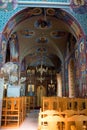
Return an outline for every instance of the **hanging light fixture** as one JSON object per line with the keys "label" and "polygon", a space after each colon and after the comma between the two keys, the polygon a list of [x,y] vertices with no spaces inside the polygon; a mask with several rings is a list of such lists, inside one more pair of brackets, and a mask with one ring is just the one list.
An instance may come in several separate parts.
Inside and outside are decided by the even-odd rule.
{"label": "hanging light fixture", "polygon": [[45,69],[43,66],[41,61],[41,64],[39,68],[36,67],[36,71],[40,73],[41,77],[45,71],[45,73],[46,73],[48,69],[47,66]]}
{"label": "hanging light fixture", "polygon": [[[43,54],[41,54],[41,62],[40,67],[36,67],[36,72],[39,72],[41,77],[42,77],[43,73],[47,73],[48,69],[48,67],[44,67],[43,64]],[[42,53],[42,52],[41,51],[41,53]]]}
{"label": "hanging light fixture", "polygon": [[46,78],[41,76],[36,79],[39,80],[41,84],[45,79]]}
{"label": "hanging light fixture", "polygon": [[40,73],[40,77],[36,79],[40,81],[40,83],[44,82],[42,81],[45,80],[45,77],[43,77],[43,73],[46,73],[48,69],[49,68],[45,67],[47,68],[43,67],[42,61],[41,64],[39,68],[36,67],[36,72],[39,72]]}
{"label": "hanging light fixture", "polygon": [[44,55],[46,52],[45,48],[43,47],[43,43],[40,44],[42,45],[41,48],[37,49],[40,51],[37,51],[41,54],[39,54],[41,58],[40,59],[41,63],[40,61],[40,66],[37,67],[36,65],[36,72],[39,72],[41,77],[43,74],[44,73],[46,73],[48,69],[48,67],[44,67],[46,63],[45,60],[46,60]]}

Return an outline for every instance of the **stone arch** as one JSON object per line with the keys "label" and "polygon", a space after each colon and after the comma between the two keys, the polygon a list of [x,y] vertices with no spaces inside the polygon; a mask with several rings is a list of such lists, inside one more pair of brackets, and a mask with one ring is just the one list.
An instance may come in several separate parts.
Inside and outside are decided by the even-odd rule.
{"label": "stone arch", "polygon": [[[70,14],[63,9],[57,8],[59,9],[54,9],[56,10],[56,14],[55,14],[58,19],[60,18],[62,20],[66,23],[69,30],[70,32],[71,30],[71,33],[75,36],[77,40],[81,40],[79,39],[84,36],[84,33],[78,21]],[[10,36],[13,29],[24,20],[32,16],[32,13],[31,8],[27,8],[23,9],[23,10],[18,12],[15,14],[14,15],[12,18],[10,18],[8,22],[5,26],[2,32],[2,38],[4,36],[6,40],[6,43],[8,41],[9,37]],[[24,14],[21,13],[26,12],[27,11],[31,11],[31,12],[28,16],[27,14],[24,18]],[[61,55],[60,49],[59,51],[58,49],[58,54]],[[9,25],[12,24],[12,25],[9,29]],[[2,39],[1,42],[2,44],[3,39],[1,38]],[[4,53],[3,56],[4,58],[4,55],[7,53]],[[16,20],[17,19],[19,20]]]}

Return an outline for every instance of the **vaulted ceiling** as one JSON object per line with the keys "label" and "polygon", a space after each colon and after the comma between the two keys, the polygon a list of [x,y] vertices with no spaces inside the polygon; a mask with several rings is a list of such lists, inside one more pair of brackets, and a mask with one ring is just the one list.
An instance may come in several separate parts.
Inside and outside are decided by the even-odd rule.
{"label": "vaulted ceiling", "polygon": [[47,9],[35,8],[34,14],[32,17],[28,17],[28,18],[24,20],[14,28],[13,32],[17,32],[19,45],[20,60],[21,62],[24,58],[26,62],[27,67],[28,66],[33,66],[35,67],[41,64],[41,62],[44,66],[53,67],[57,70],[59,71],[61,67],[61,62],[62,64],[63,59],[65,56],[66,49],[67,47],[67,43],[70,35],[70,31],[69,27],[63,20],[59,19],[55,16],[54,17],[54,13],[56,13],[54,9]]}

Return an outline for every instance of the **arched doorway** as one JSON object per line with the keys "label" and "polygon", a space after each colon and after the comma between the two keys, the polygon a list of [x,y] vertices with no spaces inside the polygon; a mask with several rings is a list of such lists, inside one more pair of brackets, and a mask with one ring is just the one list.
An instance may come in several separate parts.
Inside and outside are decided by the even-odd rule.
{"label": "arched doorway", "polygon": [[46,87],[42,85],[41,85],[37,87],[37,107],[41,107],[42,105],[42,97],[46,96]]}

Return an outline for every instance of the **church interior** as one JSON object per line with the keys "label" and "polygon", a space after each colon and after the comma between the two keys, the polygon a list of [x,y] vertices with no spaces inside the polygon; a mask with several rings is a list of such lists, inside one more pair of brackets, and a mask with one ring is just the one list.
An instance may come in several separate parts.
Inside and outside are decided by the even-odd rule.
{"label": "church interior", "polygon": [[[40,1],[43,3],[35,3],[28,1],[19,0],[15,1],[15,0],[5,2],[1,0],[0,11],[0,20],[2,17],[0,28],[0,130],[23,130],[28,128],[32,130],[87,130],[87,27],[86,23],[87,19],[87,1],[85,0],[82,1],[78,0],[62,0],[49,2],[47,1]],[[9,11],[12,7],[13,2],[17,8]]]}

